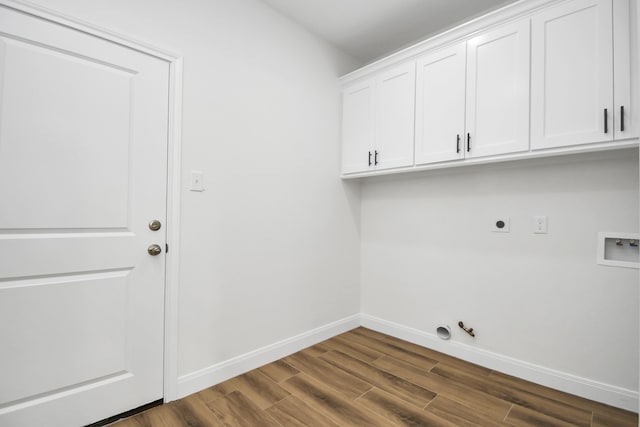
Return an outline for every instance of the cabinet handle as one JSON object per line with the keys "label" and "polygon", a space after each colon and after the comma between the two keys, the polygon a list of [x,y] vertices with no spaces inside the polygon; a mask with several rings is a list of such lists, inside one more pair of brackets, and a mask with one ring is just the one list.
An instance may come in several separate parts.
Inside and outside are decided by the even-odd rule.
{"label": "cabinet handle", "polygon": [[379,163],[378,160],[378,156],[379,154],[377,150],[375,150],[374,161],[374,165],[377,165]]}
{"label": "cabinet handle", "polygon": [[608,132],[608,110],[606,107],[604,110],[604,133],[607,134]]}
{"label": "cabinet handle", "polygon": [[456,147],[456,153],[460,153],[460,136],[461,135],[457,134]]}
{"label": "cabinet handle", "polygon": [[620,128],[621,132],[624,132],[624,106],[621,106],[620,109],[620,119],[621,123]]}
{"label": "cabinet handle", "polygon": [[368,153],[368,166],[371,166],[372,164],[371,155],[372,157],[372,154],[370,150]]}
{"label": "cabinet handle", "polygon": [[470,147],[471,147],[470,143],[471,137],[470,138],[470,133],[467,133],[467,152],[470,152]]}

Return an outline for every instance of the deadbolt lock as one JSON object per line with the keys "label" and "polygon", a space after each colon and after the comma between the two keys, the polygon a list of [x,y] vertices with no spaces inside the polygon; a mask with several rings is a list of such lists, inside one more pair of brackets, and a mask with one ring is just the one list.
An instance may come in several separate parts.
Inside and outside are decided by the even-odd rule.
{"label": "deadbolt lock", "polygon": [[155,231],[159,230],[161,227],[161,222],[157,220],[152,220],[148,225],[150,230]]}

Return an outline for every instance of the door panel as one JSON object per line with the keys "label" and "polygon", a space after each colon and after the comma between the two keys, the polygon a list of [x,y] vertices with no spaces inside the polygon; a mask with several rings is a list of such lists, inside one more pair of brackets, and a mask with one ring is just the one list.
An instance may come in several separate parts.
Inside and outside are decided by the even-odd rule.
{"label": "door panel", "polygon": [[376,110],[375,119],[375,149],[378,161],[374,165],[377,170],[413,165],[414,145],[415,71],[415,64],[411,62],[394,68],[384,73],[377,79],[375,99]]}
{"label": "door panel", "polygon": [[528,20],[522,21],[490,31],[468,41],[467,46],[467,84],[466,131],[470,137],[470,147],[464,156],[468,157],[476,157],[526,151],[529,147],[529,64],[530,24]]}
{"label": "door panel", "polygon": [[640,74],[638,66],[638,55],[631,52],[638,52],[637,26],[632,23],[638,19],[636,9],[638,5],[637,1],[631,2],[627,0],[616,0],[613,2],[614,58],[614,100],[613,121],[614,135],[615,139],[625,139],[639,136],[640,111],[638,107],[639,91],[637,79],[631,77]]}
{"label": "door panel", "polygon": [[[130,121],[131,83],[136,73],[32,43],[0,37],[3,55],[3,93],[2,97],[0,139],[3,143],[0,161],[0,181],[13,183],[0,187],[0,199],[7,202],[0,212],[0,228],[40,229],[77,228],[126,228],[128,224]],[[82,206],[83,210],[69,209],[70,206]]]}
{"label": "door panel", "polygon": [[169,65],[165,61],[71,28],[0,5],[0,197],[4,206],[0,211],[0,342],[4,343],[0,358],[0,425],[23,426],[74,426],[88,424],[162,398],[163,378],[164,282],[164,254],[152,258],[146,250],[153,243],[164,247],[166,226],[155,233],[146,226],[154,218],[166,224],[167,129]]}
{"label": "door panel", "polygon": [[[532,148],[538,149],[613,140],[613,79],[612,38],[612,9],[611,0],[575,0],[547,10],[532,18]],[[604,114],[606,108],[608,113],[606,134]]]}
{"label": "door panel", "polygon": [[13,280],[3,282],[0,309],[4,316],[12,319],[12,324],[0,324],[0,334],[3,338],[3,346],[12,350],[7,354],[8,362],[0,365],[0,375],[5,383],[13,386],[0,388],[0,402],[16,401],[62,389],[72,384],[79,384],[127,371],[125,340],[125,308],[131,270],[122,271]]}
{"label": "door panel", "polygon": [[428,55],[419,59],[417,64],[416,127],[415,147],[416,164],[423,164],[464,158],[463,143],[463,138],[465,130],[465,94],[466,42]]}
{"label": "door panel", "polygon": [[369,80],[350,87],[343,91],[342,154],[342,173],[349,173],[362,172],[370,169],[372,160],[371,154],[373,150],[374,138],[374,113],[374,80]]}

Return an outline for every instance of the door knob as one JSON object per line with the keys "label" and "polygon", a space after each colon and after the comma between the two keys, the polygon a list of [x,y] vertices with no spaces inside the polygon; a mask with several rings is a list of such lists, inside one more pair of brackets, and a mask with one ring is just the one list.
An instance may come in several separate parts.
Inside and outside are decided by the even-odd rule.
{"label": "door knob", "polygon": [[150,230],[155,231],[159,230],[161,227],[161,222],[158,220],[152,220],[148,225]]}
{"label": "door knob", "polygon": [[161,248],[160,246],[156,244],[153,244],[148,247],[148,251],[149,255],[154,256],[156,256],[160,254],[161,252]]}

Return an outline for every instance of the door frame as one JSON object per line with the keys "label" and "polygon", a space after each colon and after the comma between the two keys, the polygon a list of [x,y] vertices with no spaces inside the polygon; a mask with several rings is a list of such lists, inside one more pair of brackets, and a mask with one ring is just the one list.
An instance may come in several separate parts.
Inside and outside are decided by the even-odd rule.
{"label": "door frame", "polygon": [[54,10],[29,3],[23,0],[0,0],[0,5],[103,39],[160,59],[169,64],[169,88],[167,158],[167,207],[166,236],[169,250],[166,254],[164,316],[164,334],[163,397],[165,402],[176,400],[178,396],[178,314],[180,242],[181,165],[183,69],[183,55],[169,50],[152,45],[75,18],[64,15]]}

